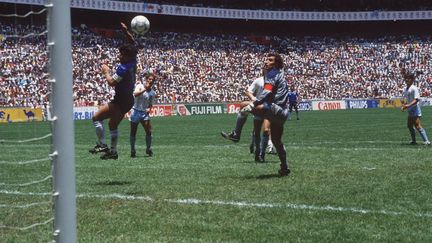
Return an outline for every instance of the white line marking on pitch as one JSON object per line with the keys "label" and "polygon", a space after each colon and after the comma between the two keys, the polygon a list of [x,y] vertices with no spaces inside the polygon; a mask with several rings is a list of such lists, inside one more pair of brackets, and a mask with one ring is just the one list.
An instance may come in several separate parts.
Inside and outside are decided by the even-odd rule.
{"label": "white line marking on pitch", "polygon": [[[179,204],[202,204],[221,205],[243,207],[268,208],[285,208],[318,211],[346,212],[350,213],[371,214],[380,214],[390,216],[412,216],[426,218],[432,218],[432,213],[421,213],[401,212],[382,210],[373,210],[357,208],[349,208],[330,206],[331,205],[323,206],[318,206],[302,204],[285,203],[257,203],[237,201],[204,200],[198,199],[161,199],[160,201]],[[77,194],[77,198],[92,198],[111,199],[144,201],[153,202],[158,200],[147,196],[138,196],[118,194],[108,194],[102,195],[85,193],[83,194]],[[18,195],[27,196],[43,196],[52,195],[49,193],[30,193],[14,191],[4,191],[0,190],[0,194]]]}

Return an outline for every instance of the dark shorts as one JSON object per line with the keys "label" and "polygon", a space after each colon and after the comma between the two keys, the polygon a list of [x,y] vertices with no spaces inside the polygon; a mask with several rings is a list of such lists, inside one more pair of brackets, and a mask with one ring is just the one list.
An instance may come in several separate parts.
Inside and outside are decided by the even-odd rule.
{"label": "dark shorts", "polygon": [[288,117],[288,109],[275,104],[271,104],[269,107],[269,109],[266,109],[263,117],[266,119],[267,119],[272,123],[276,123],[282,125],[285,123]]}
{"label": "dark shorts", "polygon": [[297,104],[297,102],[292,102],[294,103],[289,103],[289,111],[291,112],[293,109],[293,107],[295,111],[296,110],[298,109]]}
{"label": "dark shorts", "polygon": [[129,97],[114,97],[114,99],[110,102],[117,105],[120,107],[120,111],[124,114],[125,114],[130,111],[133,106],[134,102],[134,100],[133,96]]}

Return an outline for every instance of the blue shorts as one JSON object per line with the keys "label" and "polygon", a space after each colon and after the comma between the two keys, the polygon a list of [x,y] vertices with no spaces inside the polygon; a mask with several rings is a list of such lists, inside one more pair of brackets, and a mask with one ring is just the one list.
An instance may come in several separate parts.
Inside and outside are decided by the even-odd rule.
{"label": "blue shorts", "polygon": [[150,116],[147,112],[134,109],[132,109],[132,112],[129,120],[134,123],[139,123],[141,121],[148,121],[150,120]]}

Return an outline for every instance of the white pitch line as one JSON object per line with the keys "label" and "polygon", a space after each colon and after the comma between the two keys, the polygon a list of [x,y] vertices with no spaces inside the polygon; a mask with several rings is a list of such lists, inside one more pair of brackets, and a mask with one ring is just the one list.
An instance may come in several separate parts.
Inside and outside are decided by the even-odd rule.
{"label": "white pitch line", "polygon": [[46,196],[53,195],[53,193],[43,192],[24,192],[14,191],[0,190],[0,194],[12,195],[25,196]]}
{"label": "white pitch line", "polygon": [[91,194],[77,194],[76,198],[93,198],[112,199],[128,200],[132,201],[134,200],[143,201],[153,201],[155,200],[150,197],[146,196],[134,196],[130,195],[112,194],[105,195]]}
{"label": "white pitch line", "polygon": [[[382,210],[375,210],[356,208],[351,207],[347,208],[343,207],[337,207],[329,205],[325,206],[320,206],[301,204],[285,203],[258,203],[239,201],[203,200],[199,199],[161,199],[160,201],[171,203],[193,205],[206,204],[228,206],[262,208],[284,208],[317,211],[342,212],[361,214],[379,214],[389,216],[412,216],[424,218],[432,218],[432,213],[419,213],[401,212]],[[157,200],[148,196],[138,196],[118,194],[106,194],[102,195],[98,194],[85,193],[76,195],[77,198],[90,198],[111,199],[115,199],[129,201],[144,201],[153,202]],[[18,195],[39,196],[45,196],[49,193],[27,193],[15,191],[0,191],[0,194]]]}
{"label": "white pitch line", "polygon": [[239,202],[233,202],[217,201],[194,199],[165,199],[164,201],[175,203],[184,204],[203,204],[224,205],[244,207],[270,208],[283,208],[298,209],[316,211],[328,211],[347,212],[351,213],[372,214],[381,214],[385,215],[396,216],[409,215],[419,217],[425,217],[429,218],[432,217],[432,214],[428,213],[407,213],[390,211],[382,210],[373,210],[354,208],[335,207],[330,205],[326,206],[319,206],[300,204],[295,204],[289,203],[285,204],[261,203]]}
{"label": "white pitch line", "polygon": [[32,138],[20,140],[8,140],[2,139],[1,138],[0,143],[12,143],[16,144],[31,142],[45,139],[46,138],[50,137],[53,135],[50,133],[45,135],[44,136]]}
{"label": "white pitch line", "polygon": [[384,141],[380,140],[356,140],[352,141],[308,141],[307,143],[297,142],[288,142],[287,144],[301,145],[304,144],[360,144],[364,143],[369,144],[397,144],[399,145],[404,142],[403,141],[391,140]]}
{"label": "white pitch line", "polygon": [[330,147],[311,146],[293,146],[287,145],[285,149],[289,151],[290,149],[293,150],[320,150],[343,151],[381,151],[394,150],[394,148],[374,148],[356,147],[350,148],[336,147],[328,148]]}
{"label": "white pitch line", "polygon": [[38,226],[46,225],[47,224],[54,221],[54,218],[51,218],[47,220],[46,221],[33,224],[28,226],[22,227],[8,226],[4,225],[0,225],[0,229],[5,228],[3,229],[7,229],[23,231],[34,228]]}

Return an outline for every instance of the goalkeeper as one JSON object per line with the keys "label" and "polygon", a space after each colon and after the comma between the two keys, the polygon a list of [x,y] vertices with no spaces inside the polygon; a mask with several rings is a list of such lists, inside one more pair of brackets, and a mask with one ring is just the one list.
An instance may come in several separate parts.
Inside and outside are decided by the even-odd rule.
{"label": "goalkeeper", "polygon": [[290,172],[287,159],[286,152],[282,139],[284,124],[288,117],[289,112],[286,106],[288,99],[288,86],[284,77],[283,66],[284,66],[282,57],[279,54],[271,53],[268,54],[264,64],[264,89],[260,97],[256,100],[252,102],[243,102],[242,105],[241,114],[237,118],[237,122],[236,129],[231,133],[227,134],[226,138],[233,141],[239,140],[242,128],[247,118],[247,113],[251,113],[260,116],[270,121],[270,125],[271,139],[280,159],[280,165],[279,176],[287,176]]}

